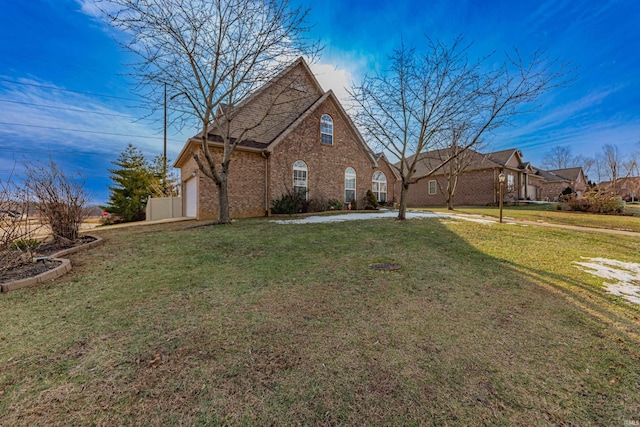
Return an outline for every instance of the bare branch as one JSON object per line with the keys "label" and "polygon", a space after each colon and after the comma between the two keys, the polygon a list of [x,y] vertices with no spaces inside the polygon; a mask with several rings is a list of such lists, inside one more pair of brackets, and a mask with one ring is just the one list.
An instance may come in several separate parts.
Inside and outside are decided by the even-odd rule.
{"label": "bare branch", "polygon": [[[403,45],[390,56],[391,67],[382,74],[367,77],[350,91],[356,110],[355,120],[367,138],[378,143],[379,147],[398,160],[398,169],[402,182],[399,218],[403,220],[406,207],[406,192],[410,186],[431,175],[482,141],[484,135],[510,122],[515,115],[534,109],[531,105],[541,94],[567,82],[570,75],[563,66],[545,56],[543,51],[536,52],[528,64],[523,61],[518,51],[507,57],[503,66],[484,72],[486,57],[476,62],[468,61],[468,48],[459,37],[449,46],[441,42],[428,39],[426,54],[420,56]],[[415,175],[422,154],[432,151],[445,149],[452,145],[451,130],[462,123],[465,128],[464,142],[455,143],[456,149],[445,151],[450,154],[429,171],[419,176]]]}
{"label": "bare branch", "polygon": [[[175,103],[169,123],[184,126],[197,121],[201,130],[200,153],[192,153],[200,170],[216,184],[220,198],[219,222],[230,223],[226,186],[232,155],[238,145],[260,128],[260,123],[235,124],[237,107],[257,89],[288,66],[296,58],[302,55],[314,59],[319,51],[319,44],[305,37],[309,29],[306,24],[307,10],[291,8],[289,0],[103,0],[112,7],[102,9],[113,25],[130,37],[125,46],[141,59],[134,67],[139,82],[138,90],[148,101],[151,109],[160,107],[165,83],[174,95]],[[211,152],[208,136],[211,131],[222,137],[223,151],[221,159],[217,159],[218,154]],[[268,117],[260,117],[263,123]]]}

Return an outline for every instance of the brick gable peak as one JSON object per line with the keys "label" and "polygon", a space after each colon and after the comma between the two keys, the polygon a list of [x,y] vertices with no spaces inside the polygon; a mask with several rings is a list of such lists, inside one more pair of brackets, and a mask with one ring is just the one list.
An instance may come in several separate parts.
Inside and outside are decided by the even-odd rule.
{"label": "brick gable peak", "polygon": [[279,143],[284,140],[287,136],[293,132],[312,114],[322,105],[328,101],[333,102],[342,118],[347,124],[350,130],[355,137],[360,149],[364,152],[371,162],[373,167],[378,167],[378,159],[366,142],[353,122],[348,114],[344,109],[332,90],[329,90],[305,111],[273,140],[268,144],[269,146],[266,151],[272,152]]}

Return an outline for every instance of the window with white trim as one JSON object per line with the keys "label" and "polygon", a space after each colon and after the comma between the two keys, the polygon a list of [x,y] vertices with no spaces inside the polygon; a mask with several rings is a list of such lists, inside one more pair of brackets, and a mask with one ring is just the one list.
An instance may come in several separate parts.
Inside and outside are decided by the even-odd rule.
{"label": "window with white trim", "polygon": [[324,114],[321,118],[320,128],[321,134],[321,143],[328,145],[333,145],[333,121],[330,115]]}
{"label": "window with white trim", "polygon": [[349,167],[345,170],[345,203],[353,202],[356,198],[356,172],[353,168]]}
{"label": "window with white trim", "polygon": [[514,191],[515,187],[515,178],[513,174],[508,174],[507,177],[507,189],[509,192]]}
{"label": "window with white trim", "polygon": [[378,171],[373,174],[372,183],[372,191],[374,195],[379,203],[386,203],[387,199],[387,179],[385,175],[382,171]]}
{"label": "window with white trim", "polygon": [[436,180],[430,180],[428,183],[428,194],[431,195],[435,195],[437,192],[437,184]]}
{"label": "window with white trim", "polygon": [[299,160],[294,163],[293,168],[293,186],[294,192],[300,192],[305,194],[305,199],[308,192],[308,171],[306,163],[300,160]]}

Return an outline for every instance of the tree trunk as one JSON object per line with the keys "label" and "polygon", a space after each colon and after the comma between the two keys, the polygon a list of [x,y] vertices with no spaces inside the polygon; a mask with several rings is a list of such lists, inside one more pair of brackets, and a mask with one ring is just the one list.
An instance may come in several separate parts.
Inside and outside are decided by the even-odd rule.
{"label": "tree trunk", "polygon": [[219,199],[219,211],[218,224],[231,224],[231,221],[229,211],[229,202],[227,181],[226,176],[222,176],[220,182],[221,183],[216,183]]}
{"label": "tree trunk", "polygon": [[448,210],[454,210],[454,196],[457,185],[458,176],[457,175],[451,176],[449,177],[447,189],[447,194],[448,196],[446,201]]}
{"label": "tree trunk", "polygon": [[454,207],[453,198],[450,196],[447,201],[447,209],[450,210],[454,210]]}
{"label": "tree trunk", "polygon": [[397,219],[400,220],[405,220],[406,218],[406,208],[407,200],[406,202],[407,193],[409,186],[410,185],[403,183],[401,189],[400,199],[399,210]]}

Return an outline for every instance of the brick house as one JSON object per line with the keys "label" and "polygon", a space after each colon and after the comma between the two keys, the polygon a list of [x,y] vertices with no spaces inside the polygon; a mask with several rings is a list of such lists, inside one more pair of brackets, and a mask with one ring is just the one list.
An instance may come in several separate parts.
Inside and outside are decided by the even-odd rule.
{"label": "brick house", "polygon": [[[232,156],[228,186],[231,218],[263,216],[269,214],[272,201],[289,192],[304,190],[310,200],[318,202],[334,199],[363,206],[367,190],[373,190],[379,201],[394,201],[394,186],[397,175],[384,156],[374,154],[368,146],[332,91],[324,91],[303,59],[299,59],[236,106],[230,134],[234,137],[244,133]],[[174,166],[180,168],[184,216],[202,219],[216,219],[218,215],[218,199],[216,185],[199,170],[191,152],[200,152],[201,135],[196,135],[188,140],[178,156]],[[220,160],[223,147],[220,128],[211,127],[207,135],[210,151],[216,160]]]}
{"label": "brick house", "polygon": [[557,201],[562,192],[569,188],[572,192],[576,193],[577,197],[581,197],[587,188],[587,180],[581,167],[570,168],[551,170],[545,171],[541,170],[537,172],[543,179],[542,191],[540,196],[540,200]]}
{"label": "brick house", "polygon": [[615,182],[615,186],[612,181],[606,181],[598,183],[598,187],[606,192],[618,195],[624,200],[628,202],[638,201],[640,196],[640,177],[624,177],[622,178],[618,178]]}
{"label": "brick house", "polygon": [[[553,171],[544,171],[533,166],[528,162],[524,162],[522,152],[516,149],[509,149],[485,154],[470,150],[465,151],[462,156],[463,168],[459,175],[454,198],[454,205],[489,205],[499,203],[499,175],[502,171],[506,175],[503,191],[505,201],[530,200],[555,200],[568,185],[580,194],[587,187],[581,168]],[[430,176],[410,186],[407,195],[407,207],[446,205],[446,191],[449,172],[443,166]],[[443,159],[447,158],[447,149],[422,153],[416,167],[415,177],[423,177],[440,165]]]}

